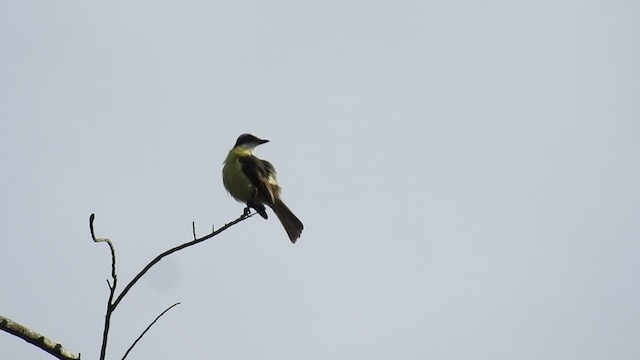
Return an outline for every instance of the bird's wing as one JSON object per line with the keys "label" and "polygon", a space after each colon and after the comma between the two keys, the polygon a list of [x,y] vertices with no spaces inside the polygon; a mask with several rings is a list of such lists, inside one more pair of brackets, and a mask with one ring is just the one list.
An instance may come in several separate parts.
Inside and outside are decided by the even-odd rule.
{"label": "bird's wing", "polygon": [[273,186],[269,180],[269,177],[275,178],[275,170],[272,164],[266,161],[259,159],[254,156],[246,156],[239,159],[242,166],[242,170],[256,188],[259,194],[268,205],[274,205],[276,196]]}

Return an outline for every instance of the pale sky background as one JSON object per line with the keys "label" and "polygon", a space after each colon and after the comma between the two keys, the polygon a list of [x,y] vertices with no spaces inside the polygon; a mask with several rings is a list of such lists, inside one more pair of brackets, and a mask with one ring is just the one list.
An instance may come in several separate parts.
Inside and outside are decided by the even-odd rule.
{"label": "pale sky background", "polygon": [[[275,217],[250,219],[211,240],[162,260],[127,296],[114,315],[107,358],[118,359],[144,327],[169,304],[182,302],[156,324],[131,354],[129,359],[639,359],[640,347],[640,2],[636,1],[225,1],[2,1],[0,5],[0,170],[1,314],[31,327],[91,360],[98,357],[111,263],[106,245],[91,243],[87,217],[95,211],[97,234],[115,240],[121,288],[156,254],[190,239],[193,220],[200,235],[237,217],[243,209],[222,190],[221,164],[237,136],[246,131],[272,141],[256,151],[278,168],[284,199],[306,225],[298,244],[292,245]],[[33,360],[53,357],[2,331],[0,335],[0,358]]]}

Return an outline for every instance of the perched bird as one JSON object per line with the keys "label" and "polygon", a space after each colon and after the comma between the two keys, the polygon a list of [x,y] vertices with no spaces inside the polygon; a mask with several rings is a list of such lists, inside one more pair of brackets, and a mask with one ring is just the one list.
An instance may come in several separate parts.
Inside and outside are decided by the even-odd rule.
{"label": "perched bird", "polygon": [[247,210],[253,207],[264,219],[268,218],[265,205],[269,206],[274,212],[282,224],[293,244],[300,236],[303,229],[303,224],[280,199],[281,189],[276,180],[276,171],[272,164],[253,155],[253,151],[256,146],[269,142],[250,134],[242,134],[238,138],[234,146],[229,152],[225,160],[222,172],[224,185],[229,194],[238,201],[247,204]]}

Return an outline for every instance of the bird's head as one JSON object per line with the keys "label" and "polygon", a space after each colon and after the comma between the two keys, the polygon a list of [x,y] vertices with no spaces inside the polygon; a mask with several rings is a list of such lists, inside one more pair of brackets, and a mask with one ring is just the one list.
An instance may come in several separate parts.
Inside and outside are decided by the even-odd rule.
{"label": "bird's head", "polygon": [[239,136],[234,146],[234,148],[238,148],[239,147],[244,148],[250,150],[255,148],[256,146],[269,142],[269,140],[265,140],[258,138],[255,136],[251,134],[246,133]]}

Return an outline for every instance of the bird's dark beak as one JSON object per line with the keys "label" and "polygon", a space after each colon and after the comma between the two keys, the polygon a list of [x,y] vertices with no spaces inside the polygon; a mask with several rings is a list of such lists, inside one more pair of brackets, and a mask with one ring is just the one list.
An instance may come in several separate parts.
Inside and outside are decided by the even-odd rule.
{"label": "bird's dark beak", "polygon": [[259,144],[262,144],[270,142],[268,141],[270,140],[259,139]]}

